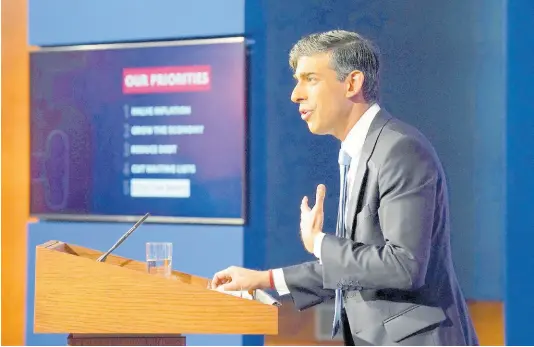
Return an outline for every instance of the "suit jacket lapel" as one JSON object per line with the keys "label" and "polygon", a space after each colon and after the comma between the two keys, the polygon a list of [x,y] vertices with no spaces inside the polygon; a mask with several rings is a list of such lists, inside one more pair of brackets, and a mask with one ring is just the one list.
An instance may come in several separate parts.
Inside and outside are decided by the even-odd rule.
{"label": "suit jacket lapel", "polygon": [[381,109],[375,117],[370,127],[364,143],[358,164],[351,194],[347,206],[347,215],[348,229],[347,236],[352,237],[352,232],[354,227],[356,212],[360,207],[360,195],[362,191],[362,187],[364,183],[364,179],[367,172],[368,161],[372,154],[379,136],[384,126],[391,117],[386,111]]}

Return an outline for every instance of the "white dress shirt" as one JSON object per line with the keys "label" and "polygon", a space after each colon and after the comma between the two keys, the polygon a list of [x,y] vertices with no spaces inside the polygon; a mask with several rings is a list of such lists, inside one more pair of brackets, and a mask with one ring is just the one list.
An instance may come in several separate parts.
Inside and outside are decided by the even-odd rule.
{"label": "white dress shirt", "polygon": [[[353,186],[358,163],[365,140],[371,124],[377,114],[380,110],[380,106],[375,103],[366,111],[349,132],[345,140],[342,142],[341,147],[351,158],[351,162],[347,176],[347,201],[351,195]],[[279,295],[285,295],[289,293],[282,269],[273,269],[273,279],[275,288]],[[322,231],[314,240],[314,248],[313,253],[321,262],[321,248],[323,239],[325,235]]]}

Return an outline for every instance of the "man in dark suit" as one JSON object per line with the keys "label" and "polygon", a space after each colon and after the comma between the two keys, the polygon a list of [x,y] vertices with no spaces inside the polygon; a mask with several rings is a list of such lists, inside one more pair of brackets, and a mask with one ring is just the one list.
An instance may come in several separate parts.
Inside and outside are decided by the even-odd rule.
{"label": "man in dark suit", "polygon": [[338,30],[303,37],[290,52],[290,64],[295,71],[296,85],[290,98],[298,105],[302,117],[313,134],[336,136],[341,142],[339,158],[341,185],[336,235],[323,233],[323,208],[326,186],[317,186],[315,205],[310,209],[307,197],[303,198],[301,206],[301,235],[305,248],[317,257],[317,261],[261,272],[232,266],[215,274],[211,287],[228,290],[274,288],[282,295],[289,294],[300,311],[328,300],[334,299],[333,335],[342,327],[345,344],[351,345],[477,345],[478,341],[453,266],[451,257],[448,195],[444,171],[434,149],[426,138],[414,128],[393,117],[378,105],[379,57],[372,43],[356,33]]}

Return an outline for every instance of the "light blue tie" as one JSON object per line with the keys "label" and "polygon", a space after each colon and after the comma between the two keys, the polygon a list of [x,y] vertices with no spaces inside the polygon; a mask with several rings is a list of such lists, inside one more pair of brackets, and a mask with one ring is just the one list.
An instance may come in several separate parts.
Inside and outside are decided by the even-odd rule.
{"label": "light blue tie", "polygon": [[[345,221],[345,213],[347,190],[347,175],[349,168],[351,157],[342,149],[340,149],[338,162],[340,166],[340,193],[337,222],[336,231],[336,236],[342,238],[346,238]],[[332,333],[332,338],[337,334],[341,323],[341,314],[343,305],[342,294],[342,290],[338,288],[335,291],[335,308]]]}

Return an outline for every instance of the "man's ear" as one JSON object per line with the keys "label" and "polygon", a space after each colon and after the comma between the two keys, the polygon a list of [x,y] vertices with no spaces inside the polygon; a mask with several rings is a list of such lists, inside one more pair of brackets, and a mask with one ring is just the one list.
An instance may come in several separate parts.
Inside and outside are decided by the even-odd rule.
{"label": "man's ear", "polygon": [[365,76],[364,76],[363,72],[362,72],[358,70],[355,70],[350,73],[349,74],[346,79],[346,85],[347,87],[346,92],[346,96],[347,98],[351,98],[361,93],[362,91]]}

